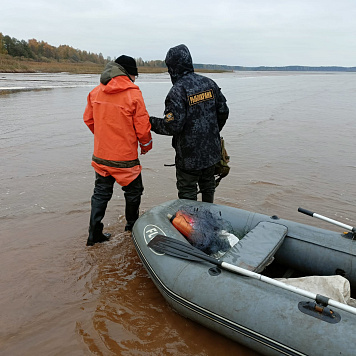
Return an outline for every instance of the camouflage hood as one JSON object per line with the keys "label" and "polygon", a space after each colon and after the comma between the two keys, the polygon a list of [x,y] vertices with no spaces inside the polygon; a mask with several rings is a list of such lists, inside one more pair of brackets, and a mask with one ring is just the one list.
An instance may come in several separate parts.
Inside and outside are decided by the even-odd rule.
{"label": "camouflage hood", "polygon": [[180,78],[189,73],[194,72],[194,69],[191,55],[188,48],[183,44],[174,47],[169,49],[165,59],[165,62],[168,68],[168,71],[171,77],[171,80],[173,84]]}
{"label": "camouflage hood", "polygon": [[102,73],[100,78],[100,82],[105,85],[107,85],[110,80],[115,77],[120,76],[127,76],[131,80],[129,75],[124,68],[120,65],[114,62],[109,62]]}

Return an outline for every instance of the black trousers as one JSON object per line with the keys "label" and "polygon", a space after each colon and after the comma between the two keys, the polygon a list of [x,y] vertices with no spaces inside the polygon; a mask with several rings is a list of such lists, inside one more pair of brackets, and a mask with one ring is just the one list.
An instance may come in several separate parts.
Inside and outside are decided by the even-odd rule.
{"label": "black trousers", "polygon": [[176,168],[176,175],[177,181],[176,185],[178,190],[178,198],[183,199],[197,200],[197,194],[198,192],[197,187],[199,186],[200,191],[202,194],[202,202],[208,202],[213,203],[214,199],[214,195],[216,186],[214,174],[215,169],[215,165],[206,168],[201,170],[189,171]]}
{"label": "black trousers", "polygon": [[[89,239],[95,240],[101,237],[104,225],[101,221],[104,218],[108,202],[110,201],[112,197],[115,178],[111,176],[104,177],[95,172],[96,177],[95,182],[94,192],[91,199],[91,211],[89,229]],[[125,199],[125,215],[127,222],[127,226],[132,228],[139,215],[139,208],[142,194],[144,190],[141,173],[140,175],[128,185],[122,187]]]}

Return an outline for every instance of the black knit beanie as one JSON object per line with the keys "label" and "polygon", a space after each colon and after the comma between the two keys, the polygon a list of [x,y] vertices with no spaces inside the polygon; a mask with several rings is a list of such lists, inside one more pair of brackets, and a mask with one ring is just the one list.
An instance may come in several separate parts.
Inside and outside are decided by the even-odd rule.
{"label": "black knit beanie", "polygon": [[134,58],[124,55],[122,55],[116,59],[115,62],[120,65],[130,74],[136,76],[138,75],[138,72],[136,62]]}

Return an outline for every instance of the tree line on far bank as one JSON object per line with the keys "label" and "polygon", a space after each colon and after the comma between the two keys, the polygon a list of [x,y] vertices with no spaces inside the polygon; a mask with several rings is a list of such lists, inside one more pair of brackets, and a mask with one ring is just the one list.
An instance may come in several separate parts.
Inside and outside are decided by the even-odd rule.
{"label": "tree line on far bank", "polygon": [[[67,45],[61,45],[58,47],[53,46],[43,41],[39,41],[35,39],[31,39],[27,41],[14,38],[7,35],[3,35],[0,31],[0,55],[8,55],[12,57],[42,62],[47,62],[56,61],[60,62],[64,61],[73,63],[88,62],[103,65],[112,60],[110,57],[104,58],[102,53],[97,54],[73,48]],[[165,67],[164,61],[158,60],[145,61],[141,58],[136,59],[138,66],[159,67]]]}
{"label": "tree line on far bank", "polygon": [[[87,63],[91,65],[96,65],[101,68],[105,66],[107,62],[112,60],[110,57],[104,58],[102,53],[97,54],[84,51],[65,45],[61,45],[57,47],[50,45],[46,42],[33,39],[27,41],[4,35],[0,31],[0,59],[6,58],[10,58],[10,63],[13,59],[25,60],[42,63],[64,63],[80,65]],[[200,64],[194,63],[194,68],[198,71],[331,71],[356,72],[356,67],[322,66],[323,67],[300,66],[269,67],[265,66],[253,67],[233,66],[214,64]],[[155,71],[163,71],[159,68],[166,68],[164,60],[155,60],[145,61],[141,58],[136,58],[137,65],[144,71],[150,72]],[[146,66],[146,69],[141,68]]]}

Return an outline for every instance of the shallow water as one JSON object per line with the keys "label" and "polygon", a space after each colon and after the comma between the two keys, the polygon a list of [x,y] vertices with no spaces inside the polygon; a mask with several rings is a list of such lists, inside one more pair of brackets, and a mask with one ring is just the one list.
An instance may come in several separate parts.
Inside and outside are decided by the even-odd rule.
{"label": "shallow water", "polygon": [[[1,270],[0,289],[0,355],[63,355],[115,355],[223,355],[228,354],[251,355],[257,354],[178,315],[166,303],[148,276],[139,259],[129,235],[124,233],[123,196],[121,189],[117,185],[104,220],[107,230],[114,235],[110,242],[89,248],[85,246],[94,176],[90,162],[93,137],[82,120],[87,94],[99,82],[97,75],[73,75],[63,74],[0,74],[0,152],[2,159],[0,174],[0,266]],[[337,227],[298,213],[299,206],[354,226],[356,219],[355,146],[356,75],[352,73],[241,72],[209,75],[221,86],[230,106],[230,118],[222,132],[231,161],[231,173],[221,183],[217,190],[215,202],[339,231]],[[174,162],[174,151],[170,145],[171,138],[153,134],[154,149],[141,158],[145,190],[142,200],[142,212],[161,202],[177,198],[174,168],[163,166]],[[162,116],[165,97],[171,85],[167,74],[142,74],[138,79],[149,113],[156,116]]]}

